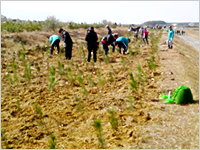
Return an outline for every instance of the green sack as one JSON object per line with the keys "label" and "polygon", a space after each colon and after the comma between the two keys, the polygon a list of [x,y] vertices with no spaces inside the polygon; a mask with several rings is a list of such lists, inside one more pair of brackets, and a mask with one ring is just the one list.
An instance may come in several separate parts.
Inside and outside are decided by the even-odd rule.
{"label": "green sack", "polygon": [[[168,95],[161,94],[159,95],[159,99],[165,99],[164,102],[165,103],[171,103],[182,104],[180,105],[185,104],[192,103],[194,102],[193,97],[193,96],[189,87],[184,86],[180,86],[180,87],[176,89],[173,93],[174,94],[171,94],[168,98]],[[175,101],[176,98],[176,103]]]}
{"label": "green sack", "polygon": [[194,102],[192,93],[191,92],[190,88],[186,87],[182,87],[184,88],[180,89],[177,95],[176,102],[176,104],[182,104],[180,105],[192,103]]}

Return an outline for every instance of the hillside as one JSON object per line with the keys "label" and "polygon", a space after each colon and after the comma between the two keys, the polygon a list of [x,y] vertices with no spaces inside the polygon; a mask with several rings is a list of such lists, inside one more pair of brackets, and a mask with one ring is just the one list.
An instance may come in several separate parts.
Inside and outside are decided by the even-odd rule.
{"label": "hillside", "polygon": [[[68,30],[74,42],[73,49],[73,60],[63,60],[65,54],[62,52],[60,58],[54,51],[54,55],[49,55],[49,48],[50,44],[47,38],[49,34],[58,34],[57,32],[53,33],[43,31],[39,31],[15,33],[10,33],[3,31],[1,37],[1,129],[4,133],[2,137],[1,144],[2,148],[27,149],[42,149],[49,148],[50,135],[54,134],[56,138],[56,148],[61,149],[93,149],[97,148],[118,149],[135,149],[139,148],[148,149],[175,149],[180,148],[191,149],[195,149],[199,148],[199,84],[198,76],[199,72],[199,52],[187,45],[176,36],[174,42],[174,49],[166,51],[167,45],[165,44],[167,33],[154,30],[149,30],[149,39],[150,45],[146,45],[139,40],[134,43],[133,33],[127,33],[127,28],[120,27],[111,30],[120,34],[118,35],[132,38],[127,55],[121,55],[116,50],[113,54],[110,47],[108,58],[104,57],[104,54],[101,43],[98,55],[97,63],[87,63],[87,50],[85,40],[86,29],[80,29]],[[190,87],[196,103],[182,106],[173,104],[164,104],[162,99],[158,99],[160,94],[167,94],[169,90],[173,91],[181,85]],[[55,67],[55,78],[58,80],[51,92],[49,89],[50,68]],[[101,134],[94,128],[94,120],[101,119],[102,130]],[[99,41],[107,32],[105,28],[94,29],[98,33]],[[60,45],[63,52],[63,44],[61,41]],[[130,73],[132,73],[134,80],[131,79]],[[24,47],[21,45],[21,41],[25,43]],[[154,53],[154,60],[151,53]],[[113,110],[115,113],[111,116]]]}

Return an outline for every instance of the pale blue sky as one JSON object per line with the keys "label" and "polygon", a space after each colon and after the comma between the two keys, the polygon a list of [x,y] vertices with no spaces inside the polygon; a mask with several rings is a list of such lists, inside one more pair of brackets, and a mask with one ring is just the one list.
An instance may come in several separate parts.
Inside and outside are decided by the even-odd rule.
{"label": "pale blue sky", "polygon": [[155,20],[162,20],[168,22],[199,22],[199,1],[1,1],[1,14],[9,18],[15,19],[44,21],[48,16],[54,16],[61,21],[65,22],[69,21],[73,21],[77,23],[85,22],[87,23],[102,22],[105,18],[105,20],[119,23],[128,24],[139,24],[146,21]]}

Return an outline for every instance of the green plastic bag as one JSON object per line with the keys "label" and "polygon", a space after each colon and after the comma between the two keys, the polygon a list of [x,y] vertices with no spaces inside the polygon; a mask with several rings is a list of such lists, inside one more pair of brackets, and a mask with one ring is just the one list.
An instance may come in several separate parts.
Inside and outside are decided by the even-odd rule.
{"label": "green plastic bag", "polygon": [[[174,94],[171,94],[168,98],[168,95],[161,94],[159,95],[159,99],[165,99],[164,102],[165,103],[174,103],[183,105],[184,104],[192,103],[194,102],[193,97],[193,96],[189,87],[184,86],[180,86],[180,87],[176,89],[173,93]],[[175,100],[176,98],[176,102]]]}

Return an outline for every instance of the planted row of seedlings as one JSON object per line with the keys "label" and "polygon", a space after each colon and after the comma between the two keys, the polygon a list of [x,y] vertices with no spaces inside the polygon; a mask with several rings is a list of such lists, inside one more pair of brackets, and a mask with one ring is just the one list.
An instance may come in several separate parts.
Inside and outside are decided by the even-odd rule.
{"label": "planted row of seedlings", "polygon": [[[85,85],[85,81],[82,75],[84,71],[80,69],[78,64],[75,65],[73,57],[69,62],[68,60],[68,65],[67,69],[64,69],[64,64],[60,61],[61,56],[59,53],[58,58],[58,74],[63,78],[64,76],[66,80],[72,84],[73,86],[76,80],[77,80],[82,88],[80,92],[87,97],[88,91]],[[143,92],[145,90],[146,74],[142,68],[139,62],[137,66],[137,71],[134,77],[132,73],[129,74],[131,80],[130,84],[130,88],[134,94],[137,92],[140,87]],[[148,67],[150,71],[155,71],[156,66],[154,53],[158,52],[158,43],[162,33],[161,33],[156,37],[153,33],[149,35],[151,42],[151,58],[148,62]],[[133,39],[133,44],[135,51],[134,53],[129,45],[129,53],[126,60],[122,55],[121,57],[122,69],[125,71],[130,63],[131,59],[136,57],[140,52],[140,46],[142,42],[140,38],[139,42],[134,40]],[[22,44],[23,49],[18,53],[19,59],[23,62],[24,70],[24,76],[29,83],[31,79],[31,63],[26,61],[25,49]],[[93,78],[89,75],[85,78],[88,83],[93,87],[99,86],[101,92],[106,82],[106,77],[102,75],[100,67],[97,69],[98,80],[97,84]],[[87,62],[86,55],[84,49],[85,45],[81,45],[78,50],[79,58],[81,58],[85,64],[85,71],[92,72],[95,68],[94,61]],[[48,79],[49,81],[49,90],[52,92],[55,86],[58,81],[58,78],[56,78],[56,67],[52,66],[49,66],[49,62],[47,62],[47,67],[49,71]],[[94,121],[94,127],[98,133],[97,135],[98,139],[98,143],[97,148],[106,148],[105,140],[103,137],[102,128],[100,119]],[[13,63],[8,67],[12,67],[13,71],[13,78],[9,72],[7,78],[13,83],[20,81],[20,77],[18,77],[17,72],[17,68],[16,57],[14,54],[13,59]],[[115,116],[113,108],[112,110],[107,110],[110,115],[110,123],[113,129],[117,131],[118,125],[118,120]],[[43,118],[41,109],[37,103],[34,104],[36,112],[39,116],[39,120],[37,120],[38,124],[46,126],[44,125]],[[115,82],[115,78],[113,77],[114,69],[113,65],[111,65],[111,70],[109,73],[109,78],[108,80],[111,84]],[[84,107],[84,105],[82,102],[82,97],[76,97],[76,101],[79,102],[76,108],[81,111]],[[56,148],[55,135],[52,134],[50,137],[51,138],[49,148]],[[133,96],[129,96],[127,101],[129,104],[129,110],[133,110]],[[112,52],[108,55],[103,57],[103,61],[107,64],[109,63],[109,55],[112,55]],[[40,68],[38,64],[39,63],[35,63],[35,68],[40,72]],[[102,64],[101,60],[99,56],[97,58],[99,66]],[[17,103],[20,112],[20,99]],[[99,49],[97,54],[100,54],[100,50]],[[44,58],[44,52],[42,51],[43,56]],[[76,72],[74,69],[72,68],[76,68]]]}

